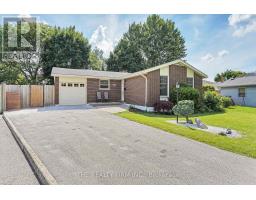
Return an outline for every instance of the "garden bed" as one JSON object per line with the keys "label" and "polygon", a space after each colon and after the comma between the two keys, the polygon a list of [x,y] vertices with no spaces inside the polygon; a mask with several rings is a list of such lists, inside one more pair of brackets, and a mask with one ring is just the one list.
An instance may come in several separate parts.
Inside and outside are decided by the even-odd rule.
{"label": "garden bed", "polygon": [[241,135],[238,131],[234,130],[231,129],[231,134],[226,134],[226,130],[228,129],[224,128],[215,126],[211,126],[207,125],[207,129],[204,129],[200,128],[195,124],[191,124],[187,123],[184,121],[178,122],[177,124],[176,120],[170,120],[166,122],[172,123],[176,125],[187,127],[187,128],[199,130],[212,133],[217,135],[230,137],[231,138],[237,138],[241,137]]}

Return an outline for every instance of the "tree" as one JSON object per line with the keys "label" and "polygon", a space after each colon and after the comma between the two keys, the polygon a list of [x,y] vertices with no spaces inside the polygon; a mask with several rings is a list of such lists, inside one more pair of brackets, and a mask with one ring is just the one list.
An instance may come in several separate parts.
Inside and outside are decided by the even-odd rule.
{"label": "tree", "polygon": [[159,15],[152,15],[147,18],[146,23],[138,23],[140,24],[133,23],[130,25],[128,31],[126,32],[118,43],[113,52],[110,53],[110,57],[107,61],[107,66],[108,70],[115,71],[123,71],[134,72],[154,66],[158,65],[178,59],[184,58],[186,55],[185,41],[180,32],[175,26],[174,22],[170,20],[166,20],[162,19]]}
{"label": "tree", "polygon": [[230,70],[226,70],[226,71],[217,74],[214,79],[215,82],[223,82],[232,78],[242,77],[246,75],[246,73],[245,72],[237,71]]}
{"label": "tree", "polygon": [[82,33],[76,31],[74,25],[73,27],[63,28],[56,27],[51,31],[49,33],[41,45],[42,50],[41,51],[41,58],[40,63],[42,64],[43,68],[44,77],[51,80],[50,78],[50,74],[53,67],[71,68],[82,69],[89,69],[89,62],[90,46],[88,40],[84,37]]}
{"label": "tree", "polygon": [[[37,84],[41,82],[40,78],[42,68],[40,64],[40,50],[41,52],[40,46],[37,46],[37,52],[33,53],[21,51],[14,52],[10,52],[7,54],[12,55],[12,59],[4,59],[0,58],[1,72],[2,76],[1,81],[3,81],[10,84]],[[44,24],[38,23],[37,26],[38,28],[40,25],[40,33],[39,31],[40,36],[40,40],[39,44],[43,42],[48,33],[51,28],[50,26]],[[6,25],[2,26],[4,27],[0,27],[0,44],[2,44],[2,31],[8,31],[11,29],[15,31],[16,31],[17,27],[16,25],[8,26],[8,30]],[[31,37],[33,36],[33,32],[29,32],[26,37]],[[31,27],[26,26],[22,26],[23,29],[28,29]],[[2,57],[2,54],[1,50],[0,48],[0,53]],[[10,33],[9,36],[10,38]],[[16,76],[16,81],[15,79]]]}
{"label": "tree", "polygon": [[105,60],[103,56],[103,51],[97,48],[96,48],[92,50],[89,55],[89,68],[95,70],[104,70],[106,69],[106,65]]}
{"label": "tree", "polygon": [[181,100],[183,101],[179,101],[178,104],[173,107],[173,111],[175,115],[180,116],[178,115],[184,116],[186,117],[186,121],[188,124],[189,119],[189,115],[192,115],[194,112],[194,102],[190,100]]}
{"label": "tree", "polygon": [[19,67],[18,66],[16,62],[0,62],[0,83],[3,82],[5,82],[7,84],[18,84],[23,85],[21,84],[26,84],[27,82],[25,78],[22,74]]}

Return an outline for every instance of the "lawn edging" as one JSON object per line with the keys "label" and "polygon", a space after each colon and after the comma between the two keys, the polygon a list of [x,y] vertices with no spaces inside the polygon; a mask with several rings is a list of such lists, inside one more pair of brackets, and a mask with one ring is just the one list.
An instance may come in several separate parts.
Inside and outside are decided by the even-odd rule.
{"label": "lawn edging", "polygon": [[57,182],[55,178],[54,178],[35,152],[34,151],[14,125],[7,115],[4,112],[3,114],[3,118],[5,121],[12,134],[19,146],[29,163],[36,176],[41,184],[46,185],[57,185]]}

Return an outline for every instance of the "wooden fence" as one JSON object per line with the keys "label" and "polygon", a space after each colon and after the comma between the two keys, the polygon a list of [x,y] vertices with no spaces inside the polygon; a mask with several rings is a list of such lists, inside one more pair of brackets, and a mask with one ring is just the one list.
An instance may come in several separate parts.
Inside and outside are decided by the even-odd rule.
{"label": "wooden fence", "polygon": [[0,87],[0,112],[6,110],[18,109],[25,108],[36,107],[40,107],[54,105],[54,86],[52,85],[9,85],[1,84]]}

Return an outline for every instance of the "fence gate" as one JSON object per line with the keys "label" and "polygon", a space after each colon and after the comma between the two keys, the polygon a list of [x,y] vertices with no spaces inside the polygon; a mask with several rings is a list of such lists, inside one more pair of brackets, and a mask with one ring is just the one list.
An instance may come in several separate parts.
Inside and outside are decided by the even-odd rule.
{"label": "fence gate", "polygon": [[44,104],[44,97],[43,86],[37,85],[31,85],[30,96],[30,101],[31,107],[42,107]]}

